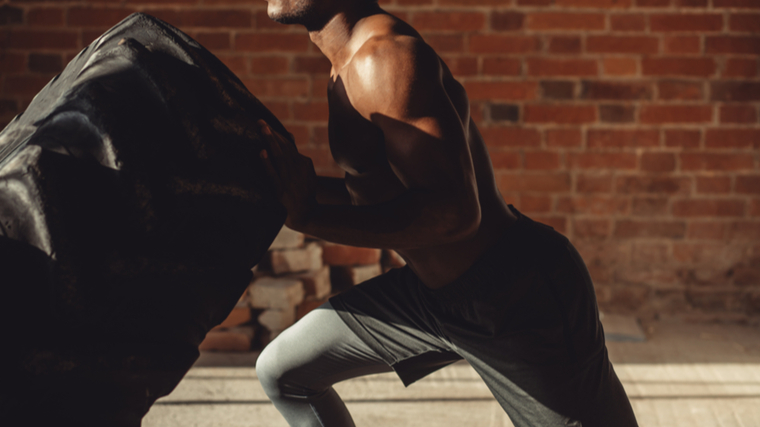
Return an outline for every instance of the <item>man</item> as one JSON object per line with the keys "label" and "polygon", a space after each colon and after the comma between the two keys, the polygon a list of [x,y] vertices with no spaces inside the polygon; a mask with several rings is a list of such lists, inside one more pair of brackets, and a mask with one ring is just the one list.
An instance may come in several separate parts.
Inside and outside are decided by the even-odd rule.
{"label": "man", "polygon": [[516,426],[632,427],[637,425],[628,400],[608,360],[591,281],[580,257],[564,237],[506,205],[496,186],[486,147],[470,116],[467,95],[440,59],[413,28],[383,11],[371,0],[268,0],[268,16],[281,23],[305,25],[311,38],[333,64],[328,88],[330,149],[336,161],[346,171],[344,179],[316,177],[310,161],[297,153],[291,142],[262,125],[271,147],[261,155],[282,195],[290,227],[326,240],[349,245],[396,249],[408,264],[357,286],[304,317],[267,346],[257,362],[257,374],[267,394],[291,426],[351,426],[355,424],[331,385],[351,377],[395,370],[405,385],[463,357],[479,373]]}

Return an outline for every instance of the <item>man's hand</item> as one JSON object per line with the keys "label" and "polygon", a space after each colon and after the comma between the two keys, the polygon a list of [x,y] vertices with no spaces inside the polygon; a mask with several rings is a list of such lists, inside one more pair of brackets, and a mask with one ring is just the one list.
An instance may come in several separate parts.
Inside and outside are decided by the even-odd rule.
{"label": "man's hand", "polygon": [[261,151],[260,156],[267,172],[274,182],[280,200],[287,210],[288,214],[286,225],[292,229],[299,230],[306,221],[313,209],[317,206],[316,195],[317,178],[311,159],[298,153],[294,144],[270,128],[264,120],[258,122],[269,148]]}

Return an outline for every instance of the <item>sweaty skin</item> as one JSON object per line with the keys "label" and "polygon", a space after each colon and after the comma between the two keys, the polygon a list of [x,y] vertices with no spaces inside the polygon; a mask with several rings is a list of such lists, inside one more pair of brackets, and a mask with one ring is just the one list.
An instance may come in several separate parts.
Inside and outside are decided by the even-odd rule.
{"label": "sweaty skin", "polygon": [[358,0],[269,0],[269,16],[278,21],[305,25],[312,40],[332,62],[331,78],[328,88],[330,149],[335,160],[345,171],[345,179],[317,177],[310,160],[298,154],[292,143],[262,124],[265,134],[269,135],[270,149],[261,154],[272,177],[280,188],[281,200],[288,210],[287,225],[296,230],[333,242],[356,246],[395,249],[427,287],[436,288],[446,285],[461,275],[496,241],[515,219],[496,187],[492,166],[483,140],[470,115],[469,101],[463,87],[452,76],[445,64],[413,28],[385,12],[375,4]]}

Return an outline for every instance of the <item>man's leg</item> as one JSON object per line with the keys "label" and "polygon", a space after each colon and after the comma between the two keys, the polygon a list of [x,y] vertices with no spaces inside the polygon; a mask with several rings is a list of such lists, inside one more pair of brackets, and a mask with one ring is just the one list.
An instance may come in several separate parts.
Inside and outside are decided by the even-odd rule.
{"label": "man's leg", "polygon": [[308,427],[332,427],[355,426],[343,402],[331,386],[337,382],[360,376],[391,371],[390,366],[354,333],[341,319],[329,302],[310,313],[285,331],[266,347],[259,357],[256,366],[257,375],[267,395],[291,426]]}

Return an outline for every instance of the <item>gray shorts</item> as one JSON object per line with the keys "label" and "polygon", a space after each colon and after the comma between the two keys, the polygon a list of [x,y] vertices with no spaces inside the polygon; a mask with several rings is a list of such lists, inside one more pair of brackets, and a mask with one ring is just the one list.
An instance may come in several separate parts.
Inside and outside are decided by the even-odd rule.
{"label": "gray shorts", "polygon": [[457,360],[466,359],[480,375],[516,425],[555,426],[567,425],[633,427],[637,424],[627,397],[608,359],[592,283],[582,258],[566,238],[549,227],[531,220],[513,209],[518,218],[497,243],[455,282],[436,290],[427,289],[409,267],[397,269],[363,283],[331,299],[331,304],[347,326],[384,359],[407,385]]}

